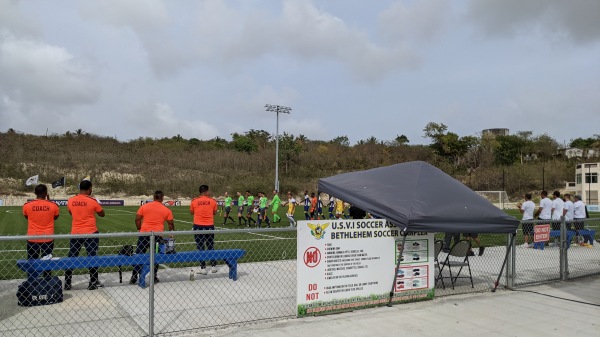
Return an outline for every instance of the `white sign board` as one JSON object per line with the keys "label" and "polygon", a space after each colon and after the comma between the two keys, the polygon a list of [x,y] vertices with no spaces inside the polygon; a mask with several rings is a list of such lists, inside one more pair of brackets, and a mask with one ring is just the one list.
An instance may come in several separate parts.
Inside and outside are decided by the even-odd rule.
{"label": "white sign board", "polygon": [[[298,222],[297,268],[298,276],[297,300],[298,316],[319,314],[387,304],[394,280],[394,274],[402,238],[397,227],[382,219],[367,219],[363,220],[319,220]],[[433,298],[434,277],[433,256],[433,234],[423,233],[409,233],[406,239],[402,260],[394,290],[393,302],[413,301]]]}

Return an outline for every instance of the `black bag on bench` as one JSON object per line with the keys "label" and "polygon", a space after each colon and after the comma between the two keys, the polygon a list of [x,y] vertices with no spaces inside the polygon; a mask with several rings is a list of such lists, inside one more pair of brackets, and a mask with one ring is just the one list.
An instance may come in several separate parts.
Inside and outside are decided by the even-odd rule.
{"label": "black bag on bench", "polygon": [[[118,254],[119,255],[128,256],[132,256],[134,253],[133,246],[131,245],[124,245],[120,250]],[[119,283],[122,283],[122,266],[118,266],[119,278]]]}
{"label": "black bag on bench", "polygon": [[62,281],[56,276],[51,277],[46,277],[29,280],[29,279],[25,281],[18,286],[17,298],[19,306],[38,306],[63,302],[63,298]]}

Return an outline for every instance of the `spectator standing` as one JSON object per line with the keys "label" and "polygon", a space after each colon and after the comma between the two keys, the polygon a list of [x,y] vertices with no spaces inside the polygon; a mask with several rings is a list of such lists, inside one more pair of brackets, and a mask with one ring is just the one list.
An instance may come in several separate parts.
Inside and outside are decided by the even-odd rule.
{"label": "spectator standing", "polygon": [[587,216],[586,211],[586,207],[581,199],[581,195],[575,195],[574,198],[575,202],[574,203],[574,212],[573,216],[574,224],[574,228],[576,232],[576,236],[578,237],[578,241],[581,242],[583,241],[581,237],[579,237],[579,231],[584,229],[584,220]]}
{"label": "spectator standing", "polygon": [[547,191],[543,190],[540,195],[541,197],[540,204],[539,202],[539,207],[535,215],[536,215],[539,220],[551,220],[552,208],[552,201],[548,198],[548,194]]}
{"label": "spectator standing", "polygon": [[[72,225],[71,234],[95,234],[99,232],[96,223],[96,215],[103,218],[106,214],[96,198],[91,197],[92,191],[92,182],[88,180],[82,180],[79,185],[80,190],[79,194],[69,199],[67,203],[68,209],[72,217]],[[99,238],[94,237],[90,238],[79,238],[70,240],[70,247],[68,257],[78,257],[82,246],[84,246],[88,256],[96,256],[99,248]],[[98,273],[98,268],[89,268],[90,280],[87,290],[93,290],[104,287],[99,280]],[[65,290],[70,290],[72,287],[72,270],[68,268],[65,272]]]}
{"label": "spectator standing", "polygon": [[[174,231],[174,220],[172,211],[163,204],[164,196],[162,191],[158,190],[154,192],[153,201],[145,204],[140,207],[136,213],[135,224],[139,232],[164,232],[164,223],[167,222],[169,231]],[[150,248],[150,236],[139,236],[137,242],[135,254],[144,254],[149,249],[156,249],[156,246],[164,243],[162,236],[157,236],[155,242],[155,247]],[[138,276],[141,269],[141,265],[135,265],[129,284],[135,284],[138,280]],[[154,271],[154,283],[158,283],[157,273],[160,266],[156,263]]]}
{"label": "spectator standing", "polygon": [[[190,205],[190,214],[192,214],[194,218],[193,230],[202,231],[210,230],[211,231],[215,229],[214,222],[214,217],[217,211],[217,204],[216,200],[210,197],[210,193],[208,185],[201,185],[199,188],[199,197],[193,199]],[[194,237],[198,251],[207,250],[214,250],[214,234],[210,233],[211,234],[195,234]],[[201,270],[197,273],[205,275],[207,274],[206,264],[205,261],[201,261],[200,264]],[[210,261],[212,267],[211,272],[214,273],[218,271],[215,260]]]}
{"label": "spectator standing", "polygon": [[532,200],[532,195],[528,192],[525,196],[525,202],[519,204],[518,206],[519,210],[522,215],[522,226],[524,242],[523,247],[525,248],[529,248],[529,236],[533,234],[533,223],[530,222],[534,220],[534,215],[535,205]]}
{"label": "spectator standing", "polygon": [[558,229],[560,229],[560,222],[562,215],[563,217],[564,209],[564,202],[561,197],[559,191],[554,191],[553,193],[552,208],[552,220],[554,220],[553,225],[554,223],[558,224]]}
{"label": "spectator standing", "polygon": [[[44,235],[54,235],[54,222],[59,216],[59,207],[53,202],[51,202],[47,191],[47,185],[40,184],[35,187],[34,192],[36,196],[35,200],[25,203],[23,207],[23,216],[28,220],[27,236]],[[29,239],[26,245],[27,255],[27,259],[48,259],[52,258],[54,243],[52,239]],[[44,277],[51,277],[51,271],[44,271]]]}
{"label": "spectator standing", "polygon": [[571,200],[571,195],[567,193],[563,195],[564,206],[563,213],[567,222],[566,224],[567,230],[571,230],[571,222],[573,221],[574,217],[574,204]]}
{"label": "spectator standing", "polygon": [[455,245],[460,239],[460,233],[445,233],[444,238],[444,243],[443,252],[448,253],[449,253],[452,246],[452,241],[453,241]]}

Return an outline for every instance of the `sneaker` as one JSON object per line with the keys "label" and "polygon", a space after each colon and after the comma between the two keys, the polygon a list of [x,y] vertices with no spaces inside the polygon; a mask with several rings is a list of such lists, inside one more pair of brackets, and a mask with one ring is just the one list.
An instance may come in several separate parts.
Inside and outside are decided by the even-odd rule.
{"label": "sneaker", "polygon": [[95,282],[97,283],[90,283],[88,286],[88,290],[95,290],[99,288],[104,288],[104,284],[103,284],[99,281]]}
{"label": "sneaker", "polygon": [[524,243],[521,247],[525,248],[529,248],[530,247],[528,243]]}
{"label": "sneaker", "polygon": [[206,268],[202,268],[198,270],[197,272],[198,273],[196,274],[207,275],[207,270]]}
{"label": "sneaker", "polygon": [[481,256],[483,255],[485,248],[486,247],[479,247],[479,251],[478,255]]}
{"label": "sneaker", "polygon": [[64,288],[65,291],[71,290],[72,289],[72,285],[69,283],[65,283]]}
{"label": "sneaker", "polygon": [[156,276],[154,279],[154,284],[161,282],[160,281]]}
{"label": "sneaker", "polygon": [[466,254],[469,256],[475,256],[475,253],[471,250]]}
{"label": "sneaker", "polygon": [[137,283],[138,281],[138,277],[136,276],[132,276],[130,279],[129,284],[133,284],[132,285]]}
{"label": "sneaker", "polygon": [[214,265],[211,269],[211,273],[216,273],[218,272],[218,268],[215,266]]}
{"label": "sneaker", "polygon": [[49,254],[44,256],[40,259],[43,260],[51,260],[53,258],[52,254]]}

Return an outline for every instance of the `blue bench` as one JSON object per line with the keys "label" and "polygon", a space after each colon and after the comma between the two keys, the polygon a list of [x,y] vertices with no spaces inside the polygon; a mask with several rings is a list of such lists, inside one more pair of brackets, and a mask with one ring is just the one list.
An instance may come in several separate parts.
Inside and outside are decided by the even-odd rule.
{"label": "blue bench", "polygon": [[[20,269],[27,273],[30,279],[39,277],[43,271],[74,269],[108,267],[128,266],[142,265],[138,285],[143,288],[146,286],[145,277],[150,271],[150,258],[149,254],[136,254],[131,256],[119,255],[112,255],[72,257],[66,257],[53,260],[18,260],[17,265]],[[194,251],[179,252],[172,254],[155,254],[155,264],[176,263],[186,263],[215,260],[218,261],[223,260],[229,268],[229,278],[233,280],[237,280],[237,260],[244,256],[247,251],[240,249],[226,249],[228,250]]]}
{"label": "blue bench", "polygon": [[[588,243],[593,246],[593,244],[596,231],[589,229],[583,229],[577,231],[584,238],[584,242]],[[567,243],[571,243],[573,238],[576,234],[575,230],[568,230],[566,234],[567,234]],[[550,237],[552,238],[556,237],[560,238],[560,230],[550,230]],[[544,250],[544,242],[540,242],[538,243],[534,243],[534,248]],[[566,246],[569,248],[570,244]]]}

